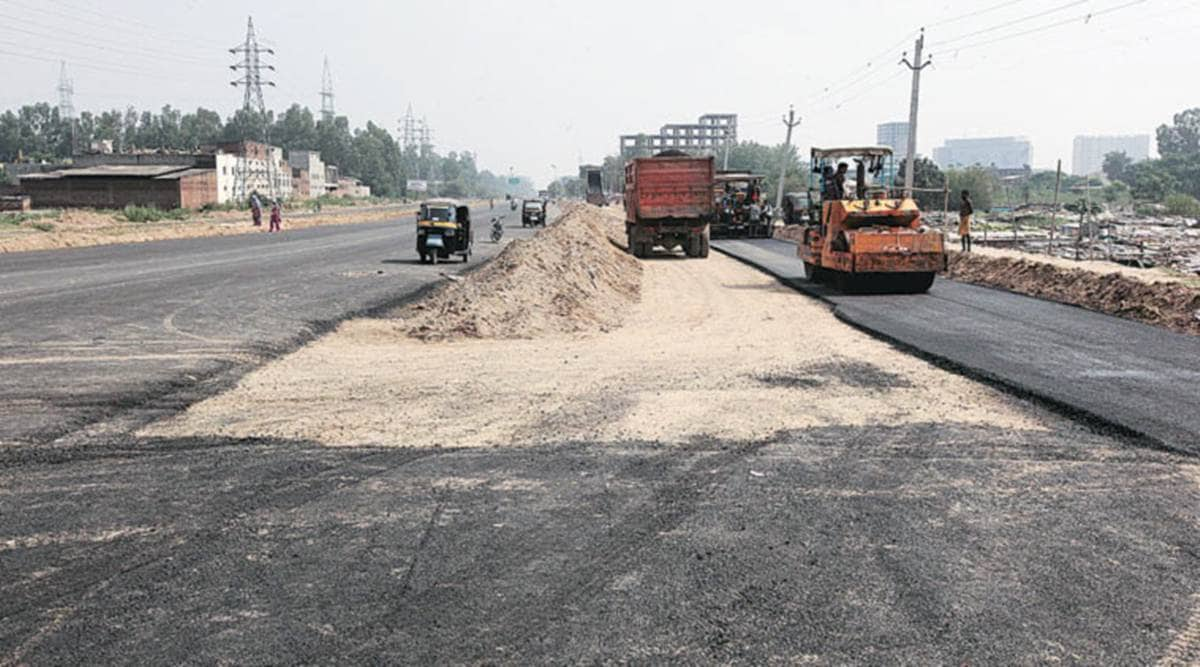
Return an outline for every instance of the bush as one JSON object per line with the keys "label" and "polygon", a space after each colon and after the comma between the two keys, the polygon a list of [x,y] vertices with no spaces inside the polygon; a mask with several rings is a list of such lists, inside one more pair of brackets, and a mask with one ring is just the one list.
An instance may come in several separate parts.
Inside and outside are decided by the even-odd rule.
{"label": "bush", "polygon": [[1200,200],[1186,194],[1177,193],[1167,196],[1164,202],[1167,212],[1171,215],[1189,217],[1200,217]]}
{"label": "bush", "polygon": [[49,232],[54,231],[55,225],[51,223],[47,222],[36,222],[31,225],[31,227],[39,231],[44,232]]}
{"label": "bush", "polygon": [[230,201],[225,203],[207,203],[201,206],[200,211],[204,213],[213,212],[221,212],[239,210],[244,210],[248,209],[248,203],[241,203],[234,201]]}
{"label": "bush", "polygon": [[122,211],[122,215],[127,221],[136,223],[155,222],[166,219],[175,220],[183,220],[187,218],[189,213],[188,209],[180,209],[162,210],[152,206],[148,207],[131,205],[127,205]]}

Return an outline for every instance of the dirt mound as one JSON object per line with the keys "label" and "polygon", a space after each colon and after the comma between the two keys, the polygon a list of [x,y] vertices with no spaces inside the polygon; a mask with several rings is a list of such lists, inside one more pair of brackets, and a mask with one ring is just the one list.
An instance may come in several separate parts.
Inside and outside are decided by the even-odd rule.
{"label": "dirt mound", "polygon": [[396,313],[406,334],[426,341],[456,338],[529,338],[548,333],[568,333],[611,330],[621,325],[628,310],[640,299],[642,265],[613,245],[612,240],[625,236],[622,224],[613,214],[591,206],[569,205],[562,218],[530,239],[514,241],[484,267],[465,276],[461,281],[448,283],[427,298]]}
{"label": "dirt mound", "polygon": [[1016,292],[1164,327],[1179,332],[1200,336],[1200,290],[1175,282],[1150,282],[1116,273],[1102,274],[1086,270],[1065,268],[1034,260],[1003,257],[991,257],[974,254],[951,253],[947,275],[956,280],[1006,289]]}
{"label": "dirt mound", "polygon": [[798,242],[802,240],[806,225],[786,225],[786,226],[774,229],[773,238],[779,240]]}

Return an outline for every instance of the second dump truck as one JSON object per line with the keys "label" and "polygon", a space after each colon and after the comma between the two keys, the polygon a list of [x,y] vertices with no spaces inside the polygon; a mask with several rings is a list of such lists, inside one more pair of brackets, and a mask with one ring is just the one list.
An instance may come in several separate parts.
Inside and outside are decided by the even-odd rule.
{"label": "second dump truck", "polygon": [[715,215],[713,191],[715,180],[715,165],[713,157],[695,157],[670,150],[649,158],[636,158],[625,165],[625,197],[627,239],[629,251],[637,258],[649,257],[656,246],[669,251],[680,245],[688,257],[706,258],[710,250],[710,227]]}
{"label": "second dump truck", "polygon": [[603,172],[601,167],[590,165],[585,165],[580,168],[580,177],[585,189],[585,196],[587,203],[599,206],[604,206],[607,201],[603,187]]}

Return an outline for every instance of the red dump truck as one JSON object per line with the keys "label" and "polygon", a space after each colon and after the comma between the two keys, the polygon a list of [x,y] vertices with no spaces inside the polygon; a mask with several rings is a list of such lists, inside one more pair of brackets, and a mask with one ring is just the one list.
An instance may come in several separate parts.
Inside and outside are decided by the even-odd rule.
{"label": "red dump truck", "polygon": [[625,191],[626,225],[629,251],[636,257],[648,257],[657,245],[670,252],[679,245],[689,257],[705,258],[709,253],[710,224],[715,216],[713,193],[715,178],[715,166],[713,157],[694,157],[676,152],[665,152],[650,158],[636,158],[625,166]]}

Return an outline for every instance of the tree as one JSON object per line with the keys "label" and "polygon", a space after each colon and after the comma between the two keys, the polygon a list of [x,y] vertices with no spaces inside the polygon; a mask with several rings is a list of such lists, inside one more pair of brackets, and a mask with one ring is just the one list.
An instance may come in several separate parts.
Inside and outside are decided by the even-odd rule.
{"label": "tree", "polygon": [[[921,157],[915,161],[914,180],[914,188],[920,189],[924,188],[937,189],[937,192],[915,192],[914,197],[919,207],[926,210],[941,209],[945,202],[944,192],[945,184],[945,176],[937,165],[931,159]],[[896,180],[901,183],[905,181],[907,166],[907,159],[901,161]]]}
{"label": "tree", "polygon": [[292,104],[276,121],[271,132],[271,141],[288,151],[295,150],[316,150],[319,143],[319,139],[314,114],[306,107],[302,107],[298,104]]}
{"label": "tree", "polygon": [[1102,168],[1105,175],[1109,180],[1123,183],[1127,185],[1131,185],[1131,168],[1133,164],[1133,160],[1124,152],[1111,152],[1105,155]]}
{"label": "tree", "polygon": [[1164,166],[1162,160],[1139,162],[1131,167],[1131,178],[1134,199],[1145,201],[1162,202],[1169,193],[1176,191],[1178,184],[1174,177]]}
{"label": "tree", "polygon": [[220,141],[223,130],[223,123],[219,113],[202,108],[198,108],[194,113],[185,115],[180,122],[181,145],[183,149],[196,150],[202,146],[215,144]]}
{"label": "tree", "polygon": [[974,166],[963,169],[952,169],[947,171],[952,197],[956,197],[964,190],[969,191],[976,210],[985,211],[992,209],[994,201],[994,196],[999,187],[996,177],[990,169],[979,166]]}
{"label": "tree", "polygon": [[1180,112],[1174,116],[1172,125],[1162,125],[1157,130],[1157,141],[1160,155],[1164,158],[1182,156],[1194,156],[1200,153],[1200,108],[1194,108]]}

